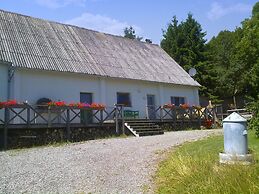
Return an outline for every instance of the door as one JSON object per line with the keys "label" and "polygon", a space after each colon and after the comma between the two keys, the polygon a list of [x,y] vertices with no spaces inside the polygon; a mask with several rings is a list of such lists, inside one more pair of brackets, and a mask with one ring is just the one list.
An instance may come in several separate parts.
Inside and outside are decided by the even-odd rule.
{"label": "door", "polygon": [[155,103],[155,95],[147,95],[147,102],[148,118],[151,119],[156,119],[156,115],[155,108],[156,110]]}
{"label": "door", "polygon": [[[81,123],[87,124],[88,123],[92,123],[93,121],[92,115],[92,111],[90,110],[81,110],[80,113]],[[92,104],[92,93],[80,93],[80,102],[83,103]]]}

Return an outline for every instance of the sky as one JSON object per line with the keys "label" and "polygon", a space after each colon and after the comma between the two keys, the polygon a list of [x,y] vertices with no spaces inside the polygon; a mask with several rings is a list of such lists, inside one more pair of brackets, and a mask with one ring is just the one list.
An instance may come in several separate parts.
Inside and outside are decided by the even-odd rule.
{"label": "sky", "polygon": [[146,38],[151,39],[154,43],[159,44],[163,37],[162,31],[166,29],[175,14],[179,22],[186,19],[188,13],[192,13],[194,17],[201,25],[203,30],[207,33],[206,38],[209,41],[212,37],[217,35],[222,30],[233,30],[238,26],[240,26],[240,22],[251,16],[251,11],[253,6],[258,0],[183,0],[0,0],[0,9],[58,22],[71,24],[90,29],[117,35],[123,35],[123,29],[128,26],[133,26],[137,35]]}

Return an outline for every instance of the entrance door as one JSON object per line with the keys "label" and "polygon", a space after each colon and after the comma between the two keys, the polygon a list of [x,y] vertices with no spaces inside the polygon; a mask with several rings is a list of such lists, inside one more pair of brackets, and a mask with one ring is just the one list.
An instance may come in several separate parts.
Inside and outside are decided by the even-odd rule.
{"label": "entrance door", "polygon": [[155,104],[155,95],[147,95],[147,102],[148,118],[151,119],[156,119],[156,115],[155,110],[156,109]]}
{"label": "entrance door", "polygon": [[[81,123],[87,124],[88,123],[92,123],[93,121],[92,115],[92,111],[90,110],[82,110],[80,111]],[[83,103],[91,104],[92,102],[92,93],[80,93],[80,102]]]}

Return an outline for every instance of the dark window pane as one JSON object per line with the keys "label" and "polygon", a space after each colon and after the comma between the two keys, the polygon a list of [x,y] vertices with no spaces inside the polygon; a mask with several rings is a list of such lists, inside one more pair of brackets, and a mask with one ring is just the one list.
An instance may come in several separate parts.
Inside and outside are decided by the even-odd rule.
{"label": "dark window pane", "polygon": [[175,97],[171,97],[171,104],[175,104]]}
{"label": "dark window pane", "polygon": [[180,104],[185,104],[185,99],[182,97],[179,98]]}
{"label": "dark window pane", "polygon": [[131,107],[130,94],[128,93],[117,93],[117,104],[122,104],[126,106],[127,107]]}
{"label": "dark window pane", "polygon": [[171,103],[175,105],[175,106],[179,106],[180,104],[184,104],[185,102],[185,98],[183,97],[176,97],[172,96],[171,99]]}
{"label": "dark window pane", "polygon": [[175,97],[175,105],[178,106],[180,105],[179,97]]}

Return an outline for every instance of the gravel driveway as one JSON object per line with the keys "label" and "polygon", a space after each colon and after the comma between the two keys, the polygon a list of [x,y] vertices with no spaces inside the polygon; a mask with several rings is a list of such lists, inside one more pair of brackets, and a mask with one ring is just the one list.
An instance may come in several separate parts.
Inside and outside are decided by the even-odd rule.
{"label": "gravel driveway", "polygon": [[220,130],[200,130],[198,131],[190,131],[168,132],[163,135],[144,137],[139,138],[131,137],[127,138],[105,139],[65,145],[58,147],[43,147],[28,149],[17,151],[13,150],[4,152],[0,152],[0,193],[76,193],[80,194],[87,193],[143,193],[144,191],[151,192],[151,190],[147,191],[147,189],[151,184],[152,175],[155,171],[156,164],[161,157],[161,151],[162,151],[185,142],[199,139],[209,135],[223,132]]}

